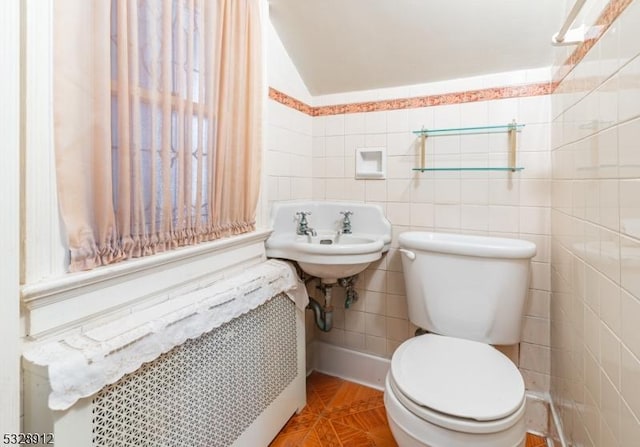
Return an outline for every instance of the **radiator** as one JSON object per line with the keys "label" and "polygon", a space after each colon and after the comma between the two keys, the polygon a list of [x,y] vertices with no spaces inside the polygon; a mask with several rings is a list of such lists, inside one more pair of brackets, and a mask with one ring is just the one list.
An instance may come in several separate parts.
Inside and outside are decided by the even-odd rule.
{"label": "radiator", "polygon": [[103,388],[93,395],[79,400],[66,411],[53,411],[46,408],[46,397],[49,391],[46,369],[32,365],[28,367],[25,386],[25,429],[31,432],[54,434],[55,445],[62,447],[122,447],[137,446],[160,447],[266,446],[291,415],[305,405],[304,330],[304,313],[290,298],[281,293],[248,312],[194,339],[188,340]]}
{"label": "radiator", "polygon": [[295,309],[294,303],[286,297],[278,296],[247,314],[195,340],[190,340],[117,382],[104,388],[92,400],[92,446],[101,447],[142,446],[156,447],[179,446],[228,446],[233,444],[240,436],[297,376]]}

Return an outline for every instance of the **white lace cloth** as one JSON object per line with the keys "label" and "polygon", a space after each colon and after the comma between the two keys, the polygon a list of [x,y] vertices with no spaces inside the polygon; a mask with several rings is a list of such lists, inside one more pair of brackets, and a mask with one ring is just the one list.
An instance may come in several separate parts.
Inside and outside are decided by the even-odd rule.
{"label": "white lace cloth", "polygon": [[309,300],[305,287],[290,264],[276,260],[268,260],[243,272],[178,296],[146,309],[118,319],[80,334],[75,334],[53,341],[35,342],[27,346],[23,355],[29,361],[37,365],[48,366],[49,379],[52,390],[49,397],[49,407],[54,410],[64,410],[70,407],[80,398],[91,396],[105,386],[116,382],[123,376],[138,369],[142,364],[153,360],[189,339],[193,339],[257,307],[280,293],[286,293],[303,311]]}

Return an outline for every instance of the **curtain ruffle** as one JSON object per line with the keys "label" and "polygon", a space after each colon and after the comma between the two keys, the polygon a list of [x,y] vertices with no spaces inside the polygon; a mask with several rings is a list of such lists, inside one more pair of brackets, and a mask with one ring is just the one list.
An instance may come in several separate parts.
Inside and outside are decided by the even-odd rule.
{"label": "curtain ruffle", "polygon": [[93,269],[99,266],[106,265],[126,260],[160,253],[182,247],[189,246],[255,231],[256,227],[255,221],[248,222],[235,222],[199,230],[194,228],[173,233],[166,233],[161,236],[157,235],[140,237],[126,238],[117,243],[97,247],[91,240],[86,240],[79,249],[71,251],[71,258],[70,271],[74,272]]}

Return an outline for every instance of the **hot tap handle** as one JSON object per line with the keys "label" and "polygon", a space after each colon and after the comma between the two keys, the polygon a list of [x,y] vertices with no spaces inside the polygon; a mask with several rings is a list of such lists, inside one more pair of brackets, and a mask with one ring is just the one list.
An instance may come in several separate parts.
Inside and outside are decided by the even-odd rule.
{"label": "hot tap handle", "polygon": [[312,214],[311,212],[307,211],[299,211],[301,212],[296,212],[296,216],[300,216],[299,219],[299,224],[300,226],[304,226],[308,224],[307,220],[307,216]]}
{"label": "hot tap handle", "polygon": [[353,212],[348,210],[347,211],[343,211],[339,212],[344,216],[342,223],[342,231],[341,229],[342,234],[350,234],[352,233],[351,222],[349,216],[353,214]]}

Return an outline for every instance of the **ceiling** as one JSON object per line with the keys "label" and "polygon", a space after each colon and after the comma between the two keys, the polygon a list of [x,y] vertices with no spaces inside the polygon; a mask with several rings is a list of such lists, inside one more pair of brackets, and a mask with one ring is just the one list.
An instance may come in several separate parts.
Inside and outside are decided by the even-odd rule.
{"label": "ceiling", "polygon": [[550,43],[552,35],[559,30],[565,17],[565,1],[559,0],[269,0],[271,19],[277,32],[311,94],[319,95],[423,83],[509,71],[550,66],[553,61],[555,48]]}

